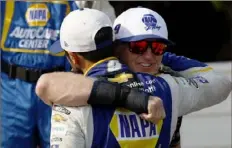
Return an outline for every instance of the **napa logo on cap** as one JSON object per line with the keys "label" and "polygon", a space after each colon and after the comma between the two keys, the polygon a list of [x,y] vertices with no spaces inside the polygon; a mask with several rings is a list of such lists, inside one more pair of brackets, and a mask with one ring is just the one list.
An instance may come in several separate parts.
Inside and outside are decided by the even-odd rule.
{"label": "napa logo on cap", "polygon": [[161,27],[162,26],[158,26],[157,23],[157,19],[151,14],[145,14],[142,19],[142,22],[146,25],[145,29],[146,31],[149,30],[158,29],[158,31]]}
{"label": "napa logo on cap", "polygon": [[40,26],[42,27],[46,25],[50,17],[50,13],[48,8],[46,4],[33,4],[31,5],[30,5],[26,12],[25,17],[27,22],[29,26]]}

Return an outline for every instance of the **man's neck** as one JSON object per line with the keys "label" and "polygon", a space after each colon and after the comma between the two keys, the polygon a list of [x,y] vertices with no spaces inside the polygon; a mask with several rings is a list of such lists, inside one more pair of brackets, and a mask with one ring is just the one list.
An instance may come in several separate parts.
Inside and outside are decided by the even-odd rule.
{"label": "man's neck", "polygon": [[81,68],[84,74],[85,73],[90,69],[90,66],[91,68],[94,63],[90,61],[86,60],[83,64],[83,67]]}

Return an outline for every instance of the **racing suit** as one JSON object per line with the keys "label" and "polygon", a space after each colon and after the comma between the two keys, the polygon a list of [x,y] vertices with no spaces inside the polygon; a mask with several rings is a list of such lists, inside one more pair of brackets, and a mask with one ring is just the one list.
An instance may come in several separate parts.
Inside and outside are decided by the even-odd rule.
{"label": "racing suit", "polygon": [[69,64],[64,56],[64,52],[56,55],[49,53],[48,48],[52,43],[59,39],[59,28],[64,17],[71,11],[78,8],[74,2],[62,1],[50,2],[1,1],[1,78],[2,80],[1,85],[2,89],[1,98],[2,103],[1,112],[1,124],[2,126],[1,147],[14,148],[18,147],[31,148],[36,147],[37,144],[42,148],[50,146],[50,128],[51,108],[43,103],[35,94],[35,84],[40,75],[47,72],[69,70],[70,68]]}
{"label": "racing suit", "polygon": [[175,77],[168,74],[161,74],[156,77],[145,73],[133,73],[124,65],[120,64],[116,58],[108,58],[97,63],[86,72],[85,75],[95,77],[100,77],[104,76],[109,78],[107,80],[120,83],[127,86],[144,91],[152,95],[160,97],[163,101],[166,114],[166,118],[155,125],[139,118],[139,116],[133,112],[120,108],[116,108],[112,106],[104,107],[106,106],[67,107],[56,105],[53,106],[52,116],[51,141],[51,146],[68,148],[73,147],[83,148],[84,147],[108,147],[112,148],[121,147],[141,147],[148,148],[152,147],[165,148],[169,147],[174,130],[175,132],[178,117],[216,104],[226,99],[231,89],[230,87],[231,83],[228,79],[215,73],[210,67],[197,61],[192,60],[181,57],[176,57],[169,53],[163,56],[167,57],[165,64],[175,70],[179,70],[179,74],[190,78],[186,79],[182,77]]}

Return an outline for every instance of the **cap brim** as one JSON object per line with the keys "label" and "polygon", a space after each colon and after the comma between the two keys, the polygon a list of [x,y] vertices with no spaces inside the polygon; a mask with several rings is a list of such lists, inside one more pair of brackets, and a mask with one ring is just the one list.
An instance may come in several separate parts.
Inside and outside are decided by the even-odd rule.
{"label": "cap brim", "polygon": [[150,41],[154,40],[158,40],[161,41],[170,45],[174,45],[174,42],[171,41],[160,36],[156,35],[140,35],[138,36],[133,36],[125,38],[118,39],[119,41],[128,42],[136,41],[145,40],[145,39],[148,40],[152,40]]}
{"label": "cap brim", "polygon": [[60,42],[60,40],[59,40],[55,42],[49,47],[49,51],[54,54],[56,54],[64,51],[64,49],[62,49]]}

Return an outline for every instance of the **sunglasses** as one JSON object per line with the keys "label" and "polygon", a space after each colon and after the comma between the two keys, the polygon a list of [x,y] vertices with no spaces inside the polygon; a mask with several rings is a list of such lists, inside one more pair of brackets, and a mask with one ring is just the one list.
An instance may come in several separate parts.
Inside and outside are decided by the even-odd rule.
{"label": "sunglasses", "polygon": [[166,50],[167,50],[168,46],[165,44],[160,42],[154,41],[147,41],[144,40],[140,41],[135,41],[127,43],[129,44],[129,51],[136,54],[141,54],[145,53],[148,49],[148,47],[150,47],[153,54],[158,55],[163,55]]}

